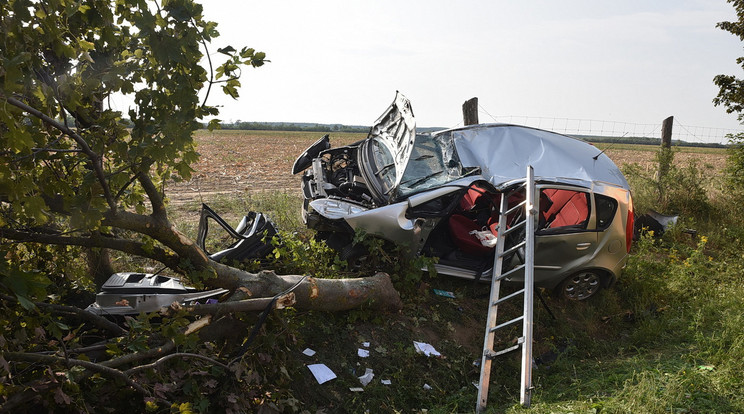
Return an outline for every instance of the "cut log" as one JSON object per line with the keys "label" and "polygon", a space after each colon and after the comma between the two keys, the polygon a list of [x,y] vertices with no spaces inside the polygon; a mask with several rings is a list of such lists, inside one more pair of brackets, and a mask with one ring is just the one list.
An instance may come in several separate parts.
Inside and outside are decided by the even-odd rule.
{"label": "cut log", "polygon": [[[388,275],[384,273],[379,273],[373,276],[362,278],[334,279],[325,279],[308,277],[293,290],[296,302],[294,307],[301,310],[316,310],[334,312],[360,308],[387,311],[399,311],[402,307],[402,302]],[[271,297],[285,291],[301,281],[304,276],[298,275],[284,275],[280,276],[271,271],[263,271],[256,274],[240,271],[234,268],[218,264],[212,263],[223,282],[230,278],[229,283],[220,283],[221,286],[231,285],[234,290],[241,286],[251,293],[247,297],[254,298]],[[243,299],[246,297],[237,297],[234,299]]]}

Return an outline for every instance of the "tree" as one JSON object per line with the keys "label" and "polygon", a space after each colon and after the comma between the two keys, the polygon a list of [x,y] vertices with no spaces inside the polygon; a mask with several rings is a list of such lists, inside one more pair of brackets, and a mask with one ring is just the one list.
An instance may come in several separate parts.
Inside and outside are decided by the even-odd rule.
{"label": "tree", "polygon": [[[169,179],[188,179],[192,171],[190,164],[198,158],[192,135],[205,117],[218,115],[218,109],[205,103],[213,86],[219,85],[224,93],[237,99],[241,66],[263,66],[265,54],[246,47],[239,51],[229,46],[217,50],[227,59],[213,71],[209,54],[209,72],[198,64],[204,55],[201,49],[218,36],[215,23],[203,20],[201,6],[189,0],[117,2],[100,0],[81,3],[64,0],[45,1],[13,0],[1,6],[4,45],[0,50],[2,91],[0,95],[0,139],[2,146],[0,169],[0,237],[14,242],[78,246],[93,249],[111,249],[155,260],[198,283],[234,289],[240,284],[257,283],[258,277],[213,262],[169,221],[162,184]],[[128,113],[133,128],[127,130],[120,112],[108,108],[107,102],[114,93],[133,97],[134,107]],[[206,89],[204,101],[199,100],[199,91]],[[209,125],[213,127],[220,122],[214,118]]]}
{"label": "tree", "polygon": [[[218,116],[218,109],[206,103],[214,87],[237,99],[242,67],[262,67],[266,54],[247,48],[223,47],[217,50],[224,60],[215,67],[206,48],[218,35],[216,23],[203,20],[202,7],[191,0],[86,0],[8,0],[0,3],[0,228],[0,289],[13,296],[3,296],[4,306],[14,299],[27,309],[44,306],[45,284],[68,282],[79,269],[78,253],[84,248],[93,267],[105,270],[97,275],[99,285],[111,270],[107,253],[110,249],[155,260],[196,284],[233,289],[245,287],[255,296],[272,296],[299,281],[297,276],[281,277],[269,272],[254,274],[210,260],[196,244],[177,229],[169,218],[164,189],[165,181],[190,179],[191,165],[198,157],[192,134],[205,118]],[[398,308],[401,301],[386,276],[363,280],[306,280],[296,289],[297,306],[327,310],[347,309],[371,303],[381,308]],[[125,120],[121,112],[109,107],[111,96],[126,96],[134,102]],[[0,361],[29,358],[5,352]],[[80,362],[86,369],[112,373]],[[215,118],[208,124],[214,128],[220,121]],[[205,58],[207,70],[199,64]]]}
{"label": "tree", "polygon": [[[723,105],[728,113],[737,113],[740,121],[744,119],[742,112],[744,109],[744,80],[732,75],[721,75],[715,76],[714,81],[715,85],[719,87],[719,91],[713,102],[715,106]],[[719,22],[717,27],[730,33],[740,38],[744,42],[744,1],[740,0],[727,0],[736,10],[738,20]],[[739,57],[736,62],[744,68],[744,57]]]}
{"label": "tree", "polygon": [[[739,121],[744,121],[744,80],[732,75],[721,75],[714,77],[714,84],[719,87],[719,91],[713,102],[715,106],[723,105],[728,113],[737,113]],[[727,170],[729,181],[736,196],[744,192],[744,133],[730,136],[729,156],[727,162]],[[735,8],[739,20],[720,22],[716,26],[738,37],[744,42],[744,1],[738,0],[728,0]],[[740,57],[735,61],[744,68],[744,57]]]}

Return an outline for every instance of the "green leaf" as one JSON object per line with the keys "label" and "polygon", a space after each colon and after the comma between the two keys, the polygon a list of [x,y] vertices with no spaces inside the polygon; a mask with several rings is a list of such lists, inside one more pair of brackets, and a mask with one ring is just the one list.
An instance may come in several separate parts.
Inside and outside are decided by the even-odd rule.
{"label": "green leaf", "polygon": [[87,41],[83,39],[79,39],[78,42],[78,46],[79,44],[80,48],[87,52],[88,51],[95,49],[95,44],[91,42]]}
{"label": "green leaf", "polygon": [[232,46],[228,46],[226,47],[217,49],[217,52],[224,54],[231,57],[236,50]]}
{"label": "green leaf", "polygon": [[3,265],[2,273],[6,275],[0,279],[0,283],[14,294],[23,308],[29,310],[37,308],[33,302],[34,298],[39,299],[46,296],[46,287],[50,285],[51,281],[45,276],[39,272],[27,272],[17,269],[13,269]]}

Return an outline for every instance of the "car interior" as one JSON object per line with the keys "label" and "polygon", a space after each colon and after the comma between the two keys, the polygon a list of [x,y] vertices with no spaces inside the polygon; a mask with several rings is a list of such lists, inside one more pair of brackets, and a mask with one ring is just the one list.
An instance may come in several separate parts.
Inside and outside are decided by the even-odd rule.
{"label": "car interior", "polygon": [[[498,191],[488,190],[489,184],[476,182],[466,189],[451,209],[450,213],[433,230],[422,252],[429,256],[441,258],[439,262],[477,270],[492,262],[496,237],[498,233],[499,210],[502,196]],[[589,194],[585,192],[554,188],[545,188],[540,190],[540,195],[537,234],[553,234],[586,230],[590,215],[590,205]],[[518,209],[507,217],[507,228],[516,224],[524,219],[522,209]],[[524,200],[524,192],[511,195],[508,201],[509,207],[514,206]],[[522,237],[515,233],[513,237]]]}

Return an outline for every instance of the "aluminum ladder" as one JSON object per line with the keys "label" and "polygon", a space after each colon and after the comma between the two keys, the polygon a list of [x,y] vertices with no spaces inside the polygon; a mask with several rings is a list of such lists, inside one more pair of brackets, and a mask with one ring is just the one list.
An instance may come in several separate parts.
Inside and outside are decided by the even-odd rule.
{"label": "aluminum ladder", "polygon": [[[481,365],[476,412],[480,413],[485,411],[487,402],[492,360],[497,357],[517,350],[522,347],[520,386],[520,402],[523,407],[529,407],[532,388],[532,357],[534,288],[534,261],[535,231],[537,211],[536,206],[534,174],[532,166],[527,166],[525,183],[508,193],[502,194],[496,248],[492,273],[489,305]],[[518,338],[516,344],[497,351],[493,349],[496,331],[513,325],[522,322],[522,336]],[[517,299],[522,296],[523,308],[522,315],[497,325],[498,305],[510,300]],[[499,293],[501,281],[523,270],[524,272],[524,288],[500,298]],[[504,259],[517,253],[520,249],[524,249],[524,263],[503,274]],[[524,220],[507,229],[507,217],[517,213],[519,209],[524,209]],[[510,196],[523,190],[526,196],[523,201],[511,208],[508,206]],[[524,237],[506,250],[507,236],[513,233],[517,236],[523,228]]]}

